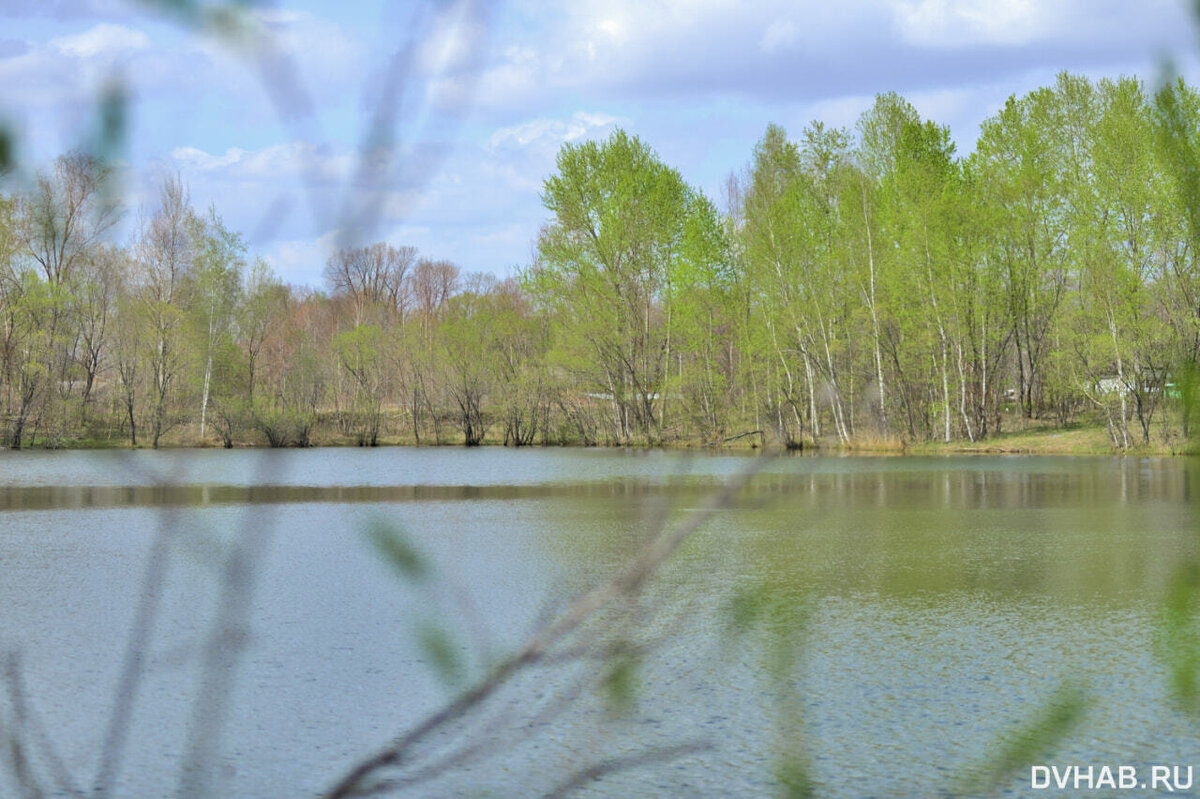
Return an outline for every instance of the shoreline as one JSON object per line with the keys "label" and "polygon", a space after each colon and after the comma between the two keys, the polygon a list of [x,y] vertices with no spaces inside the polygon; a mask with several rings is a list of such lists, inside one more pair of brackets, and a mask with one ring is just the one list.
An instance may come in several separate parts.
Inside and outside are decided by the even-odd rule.
{"label": "shoreline", "polygon": [[[908,442],[898,439],[865,438],[844,444],[835,441],[803,442],[800,447],[786,448],[774,443],[760,444],[757,437],[713,444],[695,440],[678,440],[655,443],[635,442],[624,445],[591,445],[580,443],[535,443],[511,449],[602,448],[637,450],[726,452],[785,451],[797,454],[922,456],[937,455],[1023,455],[1181,457],[1200,455],[1200,441],[1153,441],[1148,445],[1133,445],[1124,450],[1113,446],[1103,427],[1046,428],[1002,434],[980,441],[959,440],[950,442],[932,441]],[[22,451],[154,450],[148,445],[131,446],[127,440],[103,439],[75,439],[36,444]],[[420,442],[400,437],[382,438],[374,448],[466,448],[462,441]],[[174,435],[159,445],[162,450],[197,449],[223,449],[222,442]],[[367,448],[350,437],[319,438],[307,448]],[[235,444],[231,449],[273,449],[268,444],[243,441]],[[485,440],[479,447],[498,448],[507,446],[498,440]],[[4,446],[3,451],[21,451]]]}

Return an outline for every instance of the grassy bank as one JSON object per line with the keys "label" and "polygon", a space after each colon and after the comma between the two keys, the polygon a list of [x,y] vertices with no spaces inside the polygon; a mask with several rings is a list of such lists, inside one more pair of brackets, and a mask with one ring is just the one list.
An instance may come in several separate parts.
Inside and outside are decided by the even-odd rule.
{"label": "grassy bank", "polygon": [[[965,453],[1087,455],[1122,454],[1120,449],[1114,447],[1106,429],[1100,425],[1065,428],[1049,427],[1001,434],[982,441],[925,442],[911,446],[909,452],[927,454]],[[1176,454],[1170,446],[1152,441],[1151,445],[1131,447],[1125,454],[1163,455]]]}
{"label": "grassy bank", "polygon": [[[806,441],[802,449],[831,453],[940,455],[959,454],[1132,455],[1157,456],[1200,454],[1200,445],[1164,431],[1179,428],[1173,423],[1165,427],[1156,424],[1149,445],[1140,444],[1140,430],[1130,430],[1131,446],[1125,452],[1114,446],[1104,423],[1092,420],[1063,427],[1044,421],[1005,416],[1005,431],[974,442],[964,439],[949,441],[909,441],[901,438],[860,435],[845,444],[827,437],[817,441]],[[627,445],[633,449],[666,449],[747,452],[763,448],[777,448],[779,444],[755,431],[713,443],[697,439],[679,438],[658,442],[640,439]],[[463,435],[447,425],[439,443],[432,434],[423,434],[419,441],[399,424],[378,438],[378,446],[464,446]],[[32,449],[132,449],[127,436],[107,438],[101,435],[88,438],[39,438]],[[160,448],[220,448],[222,442],[212,434],[201,439],[195,426],[183,426],[166,433],[160,442]],[[343,434],[331,425],[318,425],[311,434],[311,445],[318,447],[350,447],[359,445],[358,438]],[[235,441],[235,448],[268,448],[265,436],[252,433]],[[488,435],[482,446],[504,446],[502,435]],[[555,441],[550,446],[587,446],[581,441]],[[141,439],[136,449],[150,449],[148,439]]]}
{"label": "grassy bank", "polygon": [[1114,445],[1104,424],[1082,424],[1060,427],[1034,421],[1023,429],[1006,432],[975,442],[967,440],[916,442],[903,446],[902,451],[909,454],[1033,454],[1060,455],[1128,455],[1161,456],[1200,454],[1200,448],[1195,441],[1189,442],[1181,438],[1168,440],[1153,434],[1149,444],[1142,444],[1139,436],[1131,438],[1130,446],[1126,451]]}

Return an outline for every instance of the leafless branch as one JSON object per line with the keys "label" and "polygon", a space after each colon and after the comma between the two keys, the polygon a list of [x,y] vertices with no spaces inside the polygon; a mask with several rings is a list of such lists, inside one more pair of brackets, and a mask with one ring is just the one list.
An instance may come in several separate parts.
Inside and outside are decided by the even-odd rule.
{"label": "leafless branch", "polygon": [[178,511],[168,507],[163,511],[144,573],[133,624],[124,652],[124,659],[115,694],[110,718],[105,732],[94,792],[99,798],[110,795],[117,777],[130,729],[134,707],[144,673],[146,655],[151,641],[166,578],[170,551],[176,534]]}
{"label": "leafless branch", "polygon": [[[32,770],[24,748],[19,739],[22,731],[27,732],[40,752],[41,758],[47,766],[58,790],[73,795],[83,795],[57,753],[50,739],[28,700],[18,654],[11,651],[5,661],[5,679],[15,722],[11,731],[14,765],[18,766],[18,782],[23,785],[32,778]],[[36,783],[31,782],[26,786],[35,791]]]}
{"label": "leafless branch", "polygon": [[[146,666],[146,654],[150,645],[166,579],[169,556],[178,530],[178,509],[169,507],[163,509],[144,573],[133,623],[125,649],[123,662],[103,743],[94,789],[97,798],[110,795],[117,776],[130,730],[134,707]],[[170,483],[172,478],[147,470],[128,454],[122,459],[126,468],[155,483]]]}
{"label": "leafless branch", "polygon": [[[222,571],[218,610],[202,656],[200,687],[194,703],[179,791],[181,798],[214,796],[211,780],[215,771],[214,764],[219,755],[223,727],[229,714],[236,671],[248,640],[253,596],[260,564],[272,536],[275,516],[268,507],[248,506],[240,534],[232,544]],[[269,460],[264,475],[270,483],[276,461]]]}
{"label": "leafless branch", "polygon": [[[400,778],[388,781],[395,786],[407,788],[438,778],[452,770],[485,760],[497,755],[504,749],[511,750],[541,733],[545,725],[558,718],[578,700],[588,682],[587,674],[554,693],[537,714],[527,718],[519,729],[514,730],[511,725],[515,715],[510,707],[499,713],[485,725],[467,736],[465,745]],[[501,746],[497,746],[495,735],[504,729],[508,729]],[[559,660],[559,666],[569,661]],[[544,660],[535,665],[545,665]]]}
{"label": "leafless branch", "polygon": [[[21,737],[19,723],[6,725],[10,728],[6,736],[8,760],[18,788],[23,796],[29,799],[40,799],[44,794],[33,771]],[[3,714],[0,714],[0,721],[3,721]]]}
{"label": "leafless branch", "polygon": [[732,479],[701,508],[654,538],[626,570],[608,582],[597,587],[570,605],[562,614],[535,633],[518,652],[495,667],[487,677],[372,756],[356,765],[324,795],[331,799],[379,793],[366,783],[385,769],[404,765],[413,746],[438,729],[459,719],[485,701],[522,669],[540,660],[557,644],[564,640],[598,612],[620,599],[635,596],[680,545],[717,512],[730,506],[752,476],[760,470],[766,459],[756,459],[750,467]]}
{"label": "leafless branch", "polygon": [[594,764],[577,772],[545,795],[545,799],[560,799],[589,783],[611,774],[634,769],[654,763],[664,762],[711,749],[711,744],[704,741],[695,741],[670,747],[653,748],[630,755],[611,758]]}

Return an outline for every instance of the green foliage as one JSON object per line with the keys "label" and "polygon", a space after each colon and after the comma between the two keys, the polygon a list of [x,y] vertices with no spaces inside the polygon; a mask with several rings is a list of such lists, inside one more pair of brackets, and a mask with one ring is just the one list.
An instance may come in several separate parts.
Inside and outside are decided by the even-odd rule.
{"label": "green foliage", "polygon": [[419,625],[417,632],[418,645],[436,674],[448,688],[456,688],[462,685],[467,675],[466,665],[461,655],[461,648],[445,628],[430,622]]}
{"label": "green foliage", "polygon": [[[116,166],[123,158],[128,136],[130,96],[125,82],[118,77],[113,77],[105,84],[98,97],[96,130],[88,149],[101,164]],[[102,185],[103,201],[112,207],[120,203],[120,192],[116,179],[109,179]]]}
{"label": "green foliage", "polygon": [[983,763],[970,773],[957,793],[968,795],[989,794],[999,788],[1019,770],[1031,763],[1044,762],[1081,722],[1091,701],[1087,693],[1077,686],[1067,685],[1058,690],[1029,720],[987,748],[993,754]]}
{"label": "green foliage", "polygon": [[1190,712],[1200,712],[1200,621],[1200,565],[1193,559],[1184,559],[1175,570],[1168,585],[1164,599],[1157,646],[1158,652],[1167,665],[1172,695]]}
{"label": "green foliage", "polygon": [[308,446],[310,442],[310,433],[315,420],[312,412],[299,407],[283,404],[275,404],[259,398],[251,407],[250,411],[254,426],[262,433],[271,448],[280,448],[294,446]]}
{"label": "green foliage", "polygon": [[335,335],[332,341],[332,348],[341,360],[344,367],[363,380],[369,380],[370,372],[379,367],[383,342],[383,332],[378,326],[369,324],[359,326]]}
{"label": "green foliage", "polygon": [[558,154],[556,174],[544,181],[543,201],[555,219],[539,237],[537,263],[523,275],[523,287],[551,314],[561,332],[558,343],[581,369],[577,386],[585,392],[610,395],[613,408],[611,439],[629,443],[635,433],[655,439],[662,437],[661,398],[669,348],[662,306],[670,303],[670,278],[676,272],[692,193],[676,171],[664,165],[646,144],[618,129],[605,143],[566,144]]}
{"label": "green foliage", "polygon": [[1188,216],[1190,231],[1200,231],[1200,131],[1196,130],[1194,121],[1200,112],[1200,95],[1180,78],[1163,86],[1154,96],[1153,120],[1157,143],[1164,159],[1169,166],[1168,175]]}
{"label": "green foliage", "polygon": [[423,557],[402,527],[383,518],[376,518],[367,526],[365,534],[382,558],[404,579],[414,581],[424,580],[428,574],[428,567]]}
{"label": "green foliage", "polygon": [[628,644],[616,646],[607,657],[600,685],[609,711],[617,715],[628,715],[635,709],[638,689],[638,671],[640,667],[640,661],[635,648]]}
{"label": "green foliage", "polygon": [[12,170],[18,162],[16,150],[16,140],[12,129],[6,124],[0,123],[0,175],[4,175]]}
{"label": "green foliage", "polygon": [[818,787],[812,778],[809,766],[802,758],[790,758],[782,761],[775,767],[775,777],[782,790],[781,795],[789,799],[808,799],[819,795]]}
{"label": "green foliage", "polygon": [[780,580],[772,574],[760,579],[736,587],[723,607],[724,625],[722,644],[727,655],[745,657],[748,652],[773,694],[772,708],[775,731],[775,776],[784,797],[806,797],[818,795],[818,787],[813,780],[804,717],[804,698],[796,677],[801,671],[800,663],[813,609],[803,586],[794,585],[789,579]]}
{"label": "green foliage", "polygon": [[[1200,109],[1200,94],[1179,79],[1165,84],[1155,95],[1150,125],[1154,131],[1159,159],[1164,165],[1168,184],[1174,190],[1178,211],[1185,221],[1189,240],[1186,247],[1171,247],[1177,255],[1159,279],[1174,289],[1173,296],[1187,298],[1186,322],[1175,328],[1177,362],[1172,382],[1181,404],[1183,436],[1195,439],[1196,431],[1194,424],[1197,394],[1197,376],[1200,372],[1200,316],[1193,314],[1200,291],[1200,277],[1193,257],[1184,256],[1180,250],[1193,250],[1200,239],[1200,135],[1195,122]],[[1200,628],[1196,616],[1200,608],[1200,562],[1194,552],[1182,557],[1171,575],[1163,602],[1157,649],[1167,668],[1171,694],[1185,710],[1194,714],[1200,711]],[[1193,469],[1191,477],[1193,491],[1200,483],[1200,474]],[[1169,387],[1164,380],[1163,391]]]}
{"label": "green foliage", "polygon": [[[179,180],[168,178],[139,237],[123,249],[103,241],[115,220],[108,155],[67,154],[22,195],[0,203],[0,404],[13,444],[44,430],[61,442],[103,431],[151,441],[251,443],[256,429],[277,446],[316,441],[609,444],[758,442],[888,447],[985,440],[1013,428],[1102,423],[1114,448],[1175,450],[1192,429],[1180,379],[1200,356],[1200,263],[1194,257],[1200,213],[1200,95],[1179,80],[1150,96],[1136,79],[1092,81],[1063,73],[1053,84],[1010,100],[983,125],[973,154],[959,158],[949,132],[896,94],[880,95],[852,132],[812,122],[793,141],[777,124],[766,127],[742,179],[731,180],[726,210],[689,185],[644,142],[627,132],[563,146],[542,193],[550,218],[519,281],[497,281],[386,243],[343,248],[327,264],[330,294],[284,286],[213,209],[197,214]],[[102,101],[99,139],[120,140],[125,101],[116,83]],[[169,9],[201,28],[211,23],[209,4],[180,3]]]}

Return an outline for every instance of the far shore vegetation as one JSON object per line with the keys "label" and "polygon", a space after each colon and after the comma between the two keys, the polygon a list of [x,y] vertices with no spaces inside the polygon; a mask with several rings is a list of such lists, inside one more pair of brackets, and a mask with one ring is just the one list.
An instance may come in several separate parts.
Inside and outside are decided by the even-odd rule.
{"label": "far shore vegetation", "polygon": [[1200,355],[1200,261],[1193,204],[1200,158],[1200,93],[1178,80],[1152,92],[1134,78],[1097,81],[1062,73],[1054,84],[1009,101],[982,125],[973,153],[959,156],[947,127],[922,118],[904,98],[884,93],[851,131],[813,123],[795,136],[772,124],[716,200],[689,185],[644,142],[620,129],[605,140],[565,144],[542,192],[547,214],[530,262],[509,279],[470,273],[397,243],[348,242],[329,256],[321,289],[286,285],[222,220],[219,208],[196,209],[181,178],[166,177],[129,241],[112,240],[122,214],[109,163],[82,152],[67,153],[23,190],[0,196],[0,431],[7,447],[415,445],[758,447],[874,452],[1178,453],[1188,451],[1193,368]]}
{"label": "far shore vegetation", "polygon": [[[1015,416],[1012,421],[1016,429],[1005,431],[975,442],[960,439],[944,442],[934,440],[913,442],[898,438],[863,437],[843,444],[833,440],[806,443],[792,449],[799,453],[883,455],[1022,454],[1039,455],[1124,455],[1150,457],[1199,454],[1196,443],[1172,437],[1153,438],[1150,445],[1134,445],[1125,450],[1115,449],[1102,420],[1081,421],[1062,427],[1050,421],[1028,420]],[[620,446],[679,450],[745,452],[763,449],[778,449],[779,445],[768,436],[753,430],[751,435],[720,442],[706,442],[694,439],[679,439],[666,442],[639,440]],[[141,442],[133,448],[127,437],[47,439],[36,442],[35,449],[150,449],[149,443]],[[312,431],[306,447],[348,447],[363,446],[356,437],[346,435],[333,424],[318,423]],[[224,447],[222,440],[211,438],[201,439],[185,428],[173,430],[162,437],[158,449],[199,449]],[[464,446],[464,436],[451,432],[438,444],[431,439],[417,442],[411,433],[379,436],[375,446],[386,447]],[[270,443],[263,438],[251,435],[232,444],[232,448],[266,448]],[[537,441],[533,446],[569,447],[594,446],[581,441]],[[490,431],[476,446],[507,446],[502,437]],[[384,413],[384,428],[403,426],[398,413]]]}

